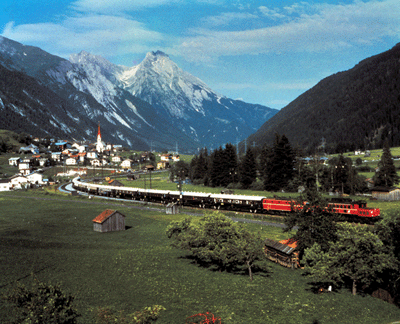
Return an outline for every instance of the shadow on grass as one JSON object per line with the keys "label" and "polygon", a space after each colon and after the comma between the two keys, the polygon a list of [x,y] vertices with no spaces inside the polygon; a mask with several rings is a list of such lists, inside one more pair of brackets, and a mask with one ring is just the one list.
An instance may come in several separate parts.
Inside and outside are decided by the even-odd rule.
{"label": "shadow on grass", "polygon": [[[179,257],[179,259],[186,260],[192,265],[194,265],[200,268],[208,269],[209,271],[216,272],[225,272],[230,273],[234,275],[249,276],[248,269],[245,265],[237,266],[232,266],[224,267],[217,264],[211,262],[207,262],[203,261],[192,255],[186,255]],[[267,265],[261,264],[256,264],[252,266],[252,274],[264,277],[269,277],[271,273],[272,273]]]}

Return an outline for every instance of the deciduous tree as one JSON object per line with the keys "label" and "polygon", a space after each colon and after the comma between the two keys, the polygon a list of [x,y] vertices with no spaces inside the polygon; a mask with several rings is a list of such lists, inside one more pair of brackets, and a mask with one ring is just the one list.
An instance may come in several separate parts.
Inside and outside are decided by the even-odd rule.
{"label": "deciduous tree", "polygon": [[319,194],[315,188],[306,188],[305,193],[293,202],[292,212],[286,215],[284,221],[286,226],[285,231],[290,231],[297,227],[297,231],[292,238],[298,242],[297,250],[298,249],[301,257],[305,249],[312,247],[316,242],[320,245],[324,251],[328,250],[330,241],[334,241],[336,238],[336,226],[337,216],[329,212],[327,201]]}
{"label": "deciduous tree", "polygon": [[397,268],[394,259],[377,235],[372,232],[368,227],[346,223],[338,224],[337,240],[329,242],[329,251],[323,252],[320,246],[316,242],[310,249],[306,249],[304,255],[307,264],[306,268],[314,282],[327,282],[335,284],[343,283],[345,279],[350,279],[352,283],[352,294],[356,296],[357,290],[357,286],[361,284],[368,286],[374,281],[380,280],[379,274],[389,268]]}
{"label": "deciduous tree", "polygon": [[189,251],[200,261],[217,265],[221,269],[233,269],[242,267],[246,267],[248,271],[250,279],[253,279],[252,270],[256,262],[264,259],[263,250],[263,242],[261,238],[245,229],[242,225],[235,223],[225,216],[218,212],[215,212],[207,214],[198,221],[193,221],[189,218],[179,222],[174,222],[169,225],[167,229],[167,236],[172,239],[172,245],[178,248]]}

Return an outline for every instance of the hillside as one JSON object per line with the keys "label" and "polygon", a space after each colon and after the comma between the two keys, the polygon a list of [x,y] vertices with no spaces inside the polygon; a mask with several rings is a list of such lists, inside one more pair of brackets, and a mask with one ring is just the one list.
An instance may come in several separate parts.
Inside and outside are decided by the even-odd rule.
{"label": "hillside", "polygon": [[400,43],[388,51],[362,61],[350,70],[338,73],[324,79],[315,86],[297,98],[264,124],[259,130],[248,138],[248,142],[252,142],[272,144],[275,133],[285,134],[293,145],[299,146],[312,152],[322,143],[322,138],[326,140],[326,151],[333,152],[351,150],[358,148],[372,149],[382,147],[384,140],[389,139],[391,146],[398,146],[400,142],[399,128],[400,124],[400,64]]}

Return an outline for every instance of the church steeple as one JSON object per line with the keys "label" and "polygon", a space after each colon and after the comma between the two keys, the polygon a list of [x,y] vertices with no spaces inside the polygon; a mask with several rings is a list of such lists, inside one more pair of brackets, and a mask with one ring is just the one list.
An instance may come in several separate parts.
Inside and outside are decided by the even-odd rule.
{"label": "church steeple", "polygon": [[104,151],[105,147],[105,145],[102,141],[101,136],[100,125],[100,121],[98,125],[98,130],[97,139],[96,148],[97,152],[101,152],[100,153]]}
{"label": "church steeple", "polygon": [[100,127],[100,123],[99,121],[98,127],[97,142],[101,142],[101,134]]}

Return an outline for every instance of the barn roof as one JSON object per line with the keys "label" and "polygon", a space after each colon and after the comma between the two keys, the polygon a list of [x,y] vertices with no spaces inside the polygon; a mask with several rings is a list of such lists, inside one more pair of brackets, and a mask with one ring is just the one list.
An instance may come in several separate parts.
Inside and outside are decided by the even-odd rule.
{"label": "barn roof", "polygon": [[[107,209],[105,210],[95,218],[94,217],[93,222],[98,223],[102,223],[108,218],[117,212],[118,211],[114,210]],[[118,214],[120,214],[125,217],[126,216],[120,213]]]}
{"label": "barn roof", "polygon": [[288,255],[292,254],[294,251],[296,249],[288,245],[277,242],[271,239],[266,239],[265,242],[265,246],[269,247],[284,253]]}

